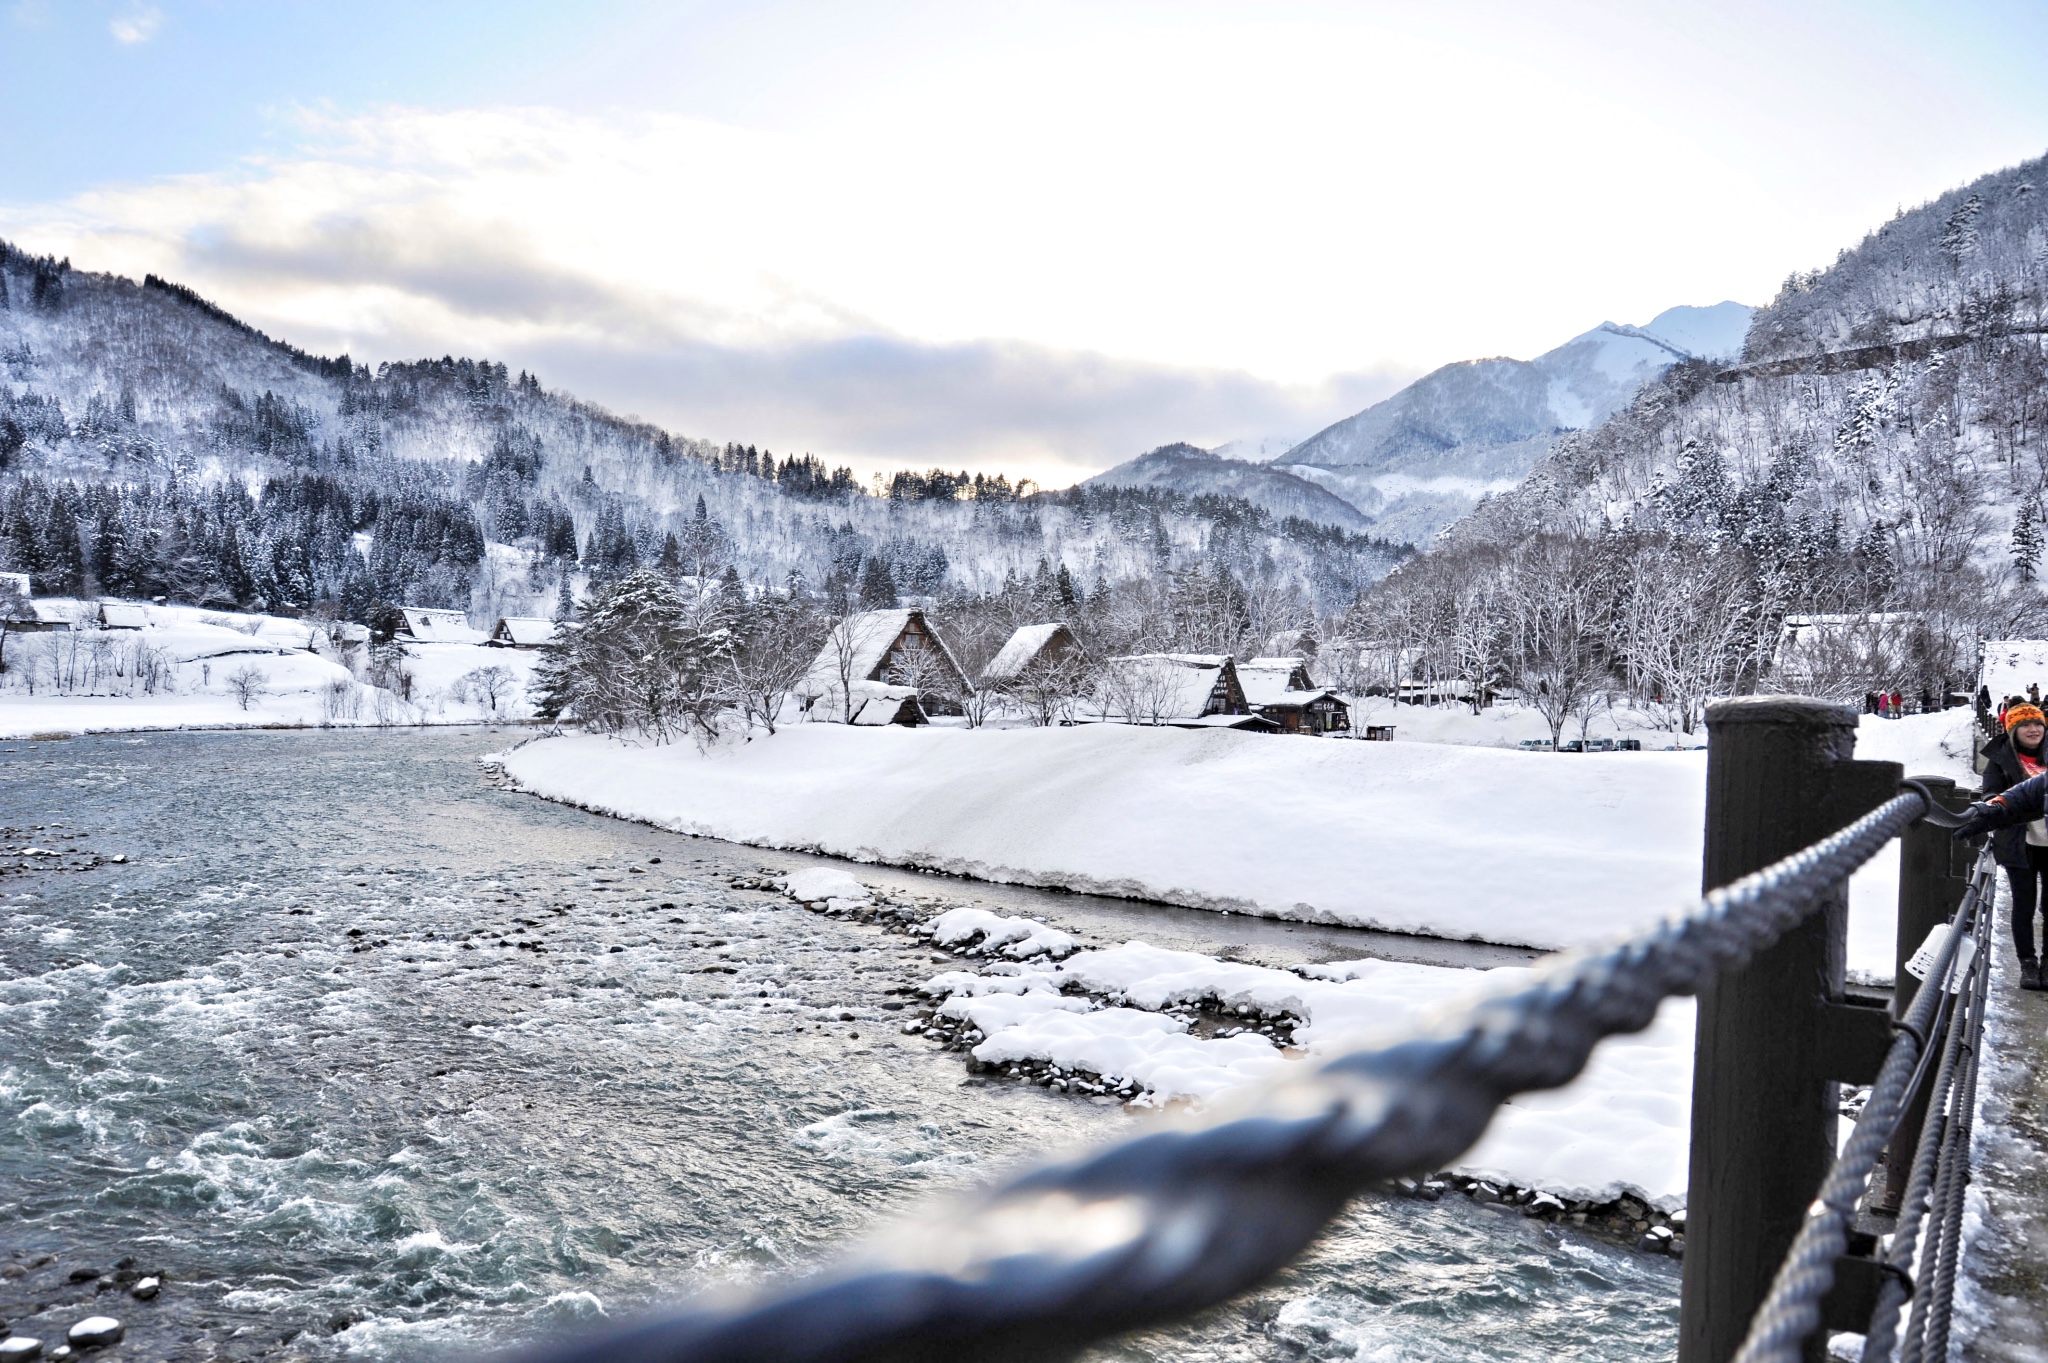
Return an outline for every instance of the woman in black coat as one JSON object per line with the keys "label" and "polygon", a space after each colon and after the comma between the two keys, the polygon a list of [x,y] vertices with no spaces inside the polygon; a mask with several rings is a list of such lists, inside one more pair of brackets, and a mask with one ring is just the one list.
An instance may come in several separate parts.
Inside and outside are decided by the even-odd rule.
{"label": "woman in black coat", "polygon": [[[2035,913],[2048,905],[2042,893],[2043,880],[2048,877],[2048,827],[2038,820],[2002,827],[1992,834],[1993,857],[2005,869],[2011,889],[2013,938],[2021,964],[2021,988],[2036,990],[2044,988],[2034,929]],[[1982,749],[1986,764],[1980,781],[1986,799],[2048,771],[2048,752],[2044,752],[2044,740],[2048,740],[2048,718],[2039,707],[2023,703],[2009,707],[2004,716],[2006,733]]]}

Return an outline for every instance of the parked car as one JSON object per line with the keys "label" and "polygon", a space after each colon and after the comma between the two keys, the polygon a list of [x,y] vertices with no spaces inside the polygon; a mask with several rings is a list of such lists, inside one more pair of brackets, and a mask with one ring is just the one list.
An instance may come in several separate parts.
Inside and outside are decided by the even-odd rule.
{"label": "parked car", "polygon": [[1557,751],[1569,753],[1579,753],[1585,751],[1585,744],[1578,740],[1571,740],[1560,744]]}
{"label": "parked car", "polygon": [[1521,750],[1527,751],[1546,750],[1550,747],[1549,740],[1538,738],[1522,739],[1518,745]]}
{"label": "parked car", "polygon": [[1606,738],[1585,740],[1583,751],[1590,752],[1609,752],[1614,751],[1616,747],[1615,740]]}

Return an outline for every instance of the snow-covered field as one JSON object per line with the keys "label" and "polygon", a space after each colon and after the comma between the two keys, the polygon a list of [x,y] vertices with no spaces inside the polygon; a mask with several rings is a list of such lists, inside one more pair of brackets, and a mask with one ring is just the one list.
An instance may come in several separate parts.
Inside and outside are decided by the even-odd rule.
{"label": "snow-covered field", "polygon": [[[1555,949],[1639,928],[1699,893],[1704,753],[1537,754],[1429,743],[1373,743],[1120,726],[994,731],[799,725],[706,752],[571,735],[535,740],[504,756],[506,774],[531,793],[681,831],[982,878],[1289,918]],[[1903,760],[1911,772],[1964,775],[1968,765],[1944,751],[1967,726],[1968,712],[1862,724],[1862,755]],[[1859,876],[1853,895],[1851,968],[1865,978],[1889,977],[1897,862],[1894,854]]]}
{"label": "snow-covered field", "polygon": [[[462,723],[530,717],[526,688],[537,655],[525,651],[460,644],[408,644],[404,667],[413,680],[411,701],[359,680],[360,652],[351,660],[305,621],[125,602],[126,610],[147,620],[140,628],[8,633],[5,674],[0,674],[0,737],[166,729]],[[478,669],[508,668],[512,679],[495,711],[461,680]],[[248,688],[247,703],[238,692],[238,676]]]}

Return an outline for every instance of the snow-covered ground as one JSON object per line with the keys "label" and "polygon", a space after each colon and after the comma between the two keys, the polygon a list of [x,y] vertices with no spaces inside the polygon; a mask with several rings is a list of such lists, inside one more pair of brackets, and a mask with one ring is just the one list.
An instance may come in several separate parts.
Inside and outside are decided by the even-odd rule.
{"label": "snow-covered ground", "polygon": [[[526,651],[457,644],[408,644],[404,669],[412,675],[411,701],[360,680],[361,650],[339,651],[311,623],[282,617],[210,611],[190,607],[119,603],[140,628],[9,632],[0,684],[0,737],[160,729],[463,723],[531,717],[526,686],[537,656]],[[464,677],[495,666],[511,673],[495,711]],[[238,677],[251,684],[246,705],[238,690]]]}
{"label": "snow-covered ground", "polygon": [[[526,791],[585,807],[700,835],[1018,883],[1438,936],[1561,949],[1641,927],[1699,893],[1704,753],[1532,754],[1438,743],[1377,743],[1119,726],[997,731],[799,725],[707,752],[572,735],[535,740],[505,755],[504,771]],[[1902,760],[1912,773],[1965,775],[1966,711],[1861,725],[1863,755]],[[1896,854],[1860,874],[1853,891],[1851,969],[1867,979],[1890,976]]]}

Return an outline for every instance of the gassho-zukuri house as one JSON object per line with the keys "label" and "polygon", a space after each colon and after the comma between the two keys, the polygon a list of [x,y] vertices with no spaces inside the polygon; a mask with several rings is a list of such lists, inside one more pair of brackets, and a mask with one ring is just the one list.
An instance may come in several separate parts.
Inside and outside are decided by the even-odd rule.
{"label": "gassho-zukuri house", "polygon": [[486,642],[485,634],[469,624],[466,612],[459,610],[400,606],[401,621],[394,631],[395,638],[416,643],[447,643],[482,644]]}
{"label": "gassho-zukuri house", "polygon": [[1080,653],[1079,642],[1064,622],[1047,622],[1019,627],[982,672],[980,682],[984,687],[1012,682],[1035,669],[1042,670],[1074,657]]}
{"label": "gassho-zukuri house", "polygon": [[536,650],[544,647],[554,639],[557,621],[542,617],[499,617],[495,623],[486,641],[489,646],[529,650]]}
{"label": "gassho-zukuri house", "polygon": [[1317,734],[1348,733],[1351,727],[1348,703],[1333,691],[1315,686],[1303,659],[1288,657],[1254,658],[1238,667],[1237,673],[1251,711],[1276,723],[1283,732]]}
{"label": "gassho-zukuri house", "polygon": [[1187,728],[1227,728],[1263,732],[1278,732],[1276,723],[1252,712],[1240,682],[1234,660],[1227,655],[1157,653],[1123,656],[1110,660],[1110,679],[1105,689],[1104,718],[1128,723]]}
{"label": "gassho-zukuri house", "polygon": [[925,724],[928,711],[943,712],[954,706],[948,698],[972,689],[962,669],[918,609],[896,609],[854,613],[836,625],[794,693],[806,717],[816,722],[849,722],[864,726]]}

